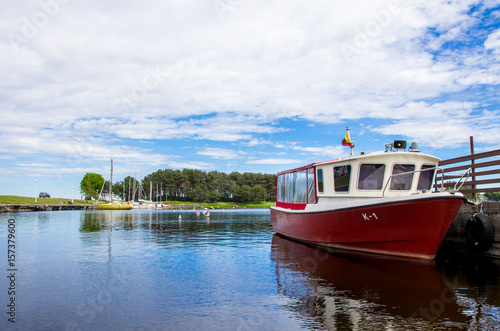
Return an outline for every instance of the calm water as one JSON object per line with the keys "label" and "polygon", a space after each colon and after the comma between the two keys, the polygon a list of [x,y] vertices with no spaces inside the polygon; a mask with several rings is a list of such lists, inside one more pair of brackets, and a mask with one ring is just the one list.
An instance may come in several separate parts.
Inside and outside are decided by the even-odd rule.
{"label": "calm water", "polygon": [[[473,261],[463,257],[439,259],[435,262],[422,262],[365,255],[320,251],[285,239],[273,234],[268,210],[247,210],[213,211],[209,220],[196,215],[196,211],[83,211],[0,214],[1,276],[0,284],[2,312],[0,330],[293,330],[441,330],[445,329],[496,330],[500,324],[500,264],[498,260]],[[15,314],[15,324],[8,322],[9,286],[7,256],[8,218],[15,219]]]}

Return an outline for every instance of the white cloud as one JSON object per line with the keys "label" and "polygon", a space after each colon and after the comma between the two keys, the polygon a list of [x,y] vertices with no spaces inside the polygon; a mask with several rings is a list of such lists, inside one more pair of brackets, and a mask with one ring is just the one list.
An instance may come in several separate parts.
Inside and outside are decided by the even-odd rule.
{"label": "white cloud", "polygon": [[218,148],[212,148],[208,147],[200,150],[196,153],[199,155],[209,156],[211,158],[228,160],[241,159],[243,158],[248,154],[244,152],[226,149]]}
{"label": "white cloud", "polygon": [[[52,130],[26,129],[13,128],[4,131],[1,136],[2,144],[2,151],[13,153],[18,158],[35,157],[40,160],[41,159],[51,160],[52,167],[55,169],[78,168],[78,164],[87,163],[91,160],[97,161],[108,160],[111,158],[119,159],[130,164],[139,163],[151,165],[159,165],[167,162],[168,156],[163,154],[158,154],[146,149],[142,149],[122,144],[117,144],[98,137],[74,135],[70,132]],[[32,167],[36,169],[39,162],[32,162]]]}
{"label": "white cloud", "polygon": [[213,169],[214,165],[210,163],[204,162],[190,161],[187,161],[183,162],[168,162],[167,165],[173,168],[184,169],[184,168],[189,169],[195,169],[204,170]]}
{"label": "white cloud", "polygon": [[[340,146],[328,146],[308,147],[302,146],[297,142],[288,142],[284,144],[278,144],[274,147],[285,150],[293,150],[303,152],[310,154],[328,156],[337,156],[341,155],[346,151]],[[340,145],[341,140],[340,138],[339,143]]]}
{"label": "white cloud", "polygon": [[476,142],[486,143],[500,140],[500,124],[497,120],[500,113],[499,111],[489,111],[473,112],[474,108],[478,104],[467,102],[463,103],[451,102],[447,102],[440,104],[434,104],[430,105],[425,103],[411,104],[403,106],[400,112],[410,116],[406,116],[394,124],[382,125],[372,130],[389,136],[395,132],[401,132],[410,139],[434,148],[455,148],[468,142],[470,136],[474,136]]}
{"label": "white cloud", "polygon": [[[212,1],[199,0],[146,3],[132,2],[54,1],[59,7],[43,8],[44,2],[5,3],[0,14],[0,33],[7,38],[0,40],[0,106],[2,115],[0,146],[1,158],[14,167],[13,160],[28,164],[58,159],[56,168],[76,170],[111,157],[118,158],[128,167],[191,166],[203,169],[220,166],[226,160],[273,155],[286,151],[288,161],[308,155],[333,156],[344,154],[344,150],[331,141],[329,135],[319,129],[323,123],[342,128],[348,122],[358,123],[372,119],[384,120],[386,124],[369,129],[373,139],[401,130],[413,137],[430,137],[426,143],[436,147],[435,138],[457,147],[472,134],[485,144],[495,145],[498,140],[498,85],[500,81],[500,30],[494,30],[482,19],[498,20],[498,14],[488,14],[497,3],[477,0],[397,2],[383,0],[346,2],[330,1],[311,2],[303,0],[286,3],[282,1],[229,1],[230,10],[222,12],[214,7]],[[312,136],[300,136],[305,130],[295,124],[296,119],[318,129]],[[489,116],[488,124],[478,119],[482,116]],[[269,158],[266,164],[277,164],[277,159]],[[44,16],[48,18],[45,22],[33,20]],[[200,151],[200,144],[213,153]]]}
{"label": "white cloud", "polygon": [[490,34],[484,44],[485,48],[489,50],[491,50],[496,53],[500,53],[500,29],[497,30]]}
{"label": "white cloud", "polygon": [[272,133],[282,131],[281,129],[267,125],[257,123],[258,119],[253,116],[243,116],[232,114],[223,114],[225,115],[210,116],[202,119],[174,120],[166,117],[129,119],[117,118],[102,118],[78,121],[73,125],[73,129],[83,132],[91,131],[107,135],[115,135],[120,138],[139,139],[151,139],[155,140],[166,139],[203,139],[219,141],[234,141],[251,139],[253,133]]}
{"label": "white cloud", "polygon": [[263,164],[270,165],[268,164],[275,165],[287,165],[300,164],[305,162],[303,160],[291,159],[290,159],[268,158],[266,159],[262,159],[250,160],[246,162],[249,164],[258,164],[265,165]]}
{"label": "white cloud", "polygon": [[[117,116],[132,118],[138,113],[150,115],[154,121],[161,116],[177,117],[232,110],[245,113],[274,114],[280,109],[313,120],[327,118],[331,121],[338,115],[348,118],[360,118],[370,113],[382,101],[372,98],[384,98],[390,107],[409,97],[428,97],[450,89],[461,74],[454,67],[433,63],[432,57],[416,47],[407,48],[412,42],[397,47],[396,40],[424,37],[427,26],[436,25],[442,30],[456,25],[453,36],[459,36],[462,22],[468,18],[461,11],[468,6],[463,3],[427,2],[418,6],[406,4],[397,7],[384,1],[374,1],[364,5],[366,9],[360,12],[355,4],[344,5],[332,3],[314,6],[301,1],[292,6],[283,6],[280,2],[248,3],[235,7],[228,19],[221,21],[216,10],[204,2],[196,1],[189,4],[163,4],[164,8],[128,3],[110,17],[98,11],[104,6],[96,2],[89,2],[84,9],[75,1],[62,6],[56,17],[41,32],[24,44],[20,51],[29,53],[35,66],[25,73],[37,72],[48,77],[50,82],[29,86],[24,95],[45,108],[68,106],[69,116],[77,117],[83,108],[86,117]],[[369,45],[361,49],[349,65],[338,48],[338,41],[352,42],[359,31],[369,35]],[[248,135],[228,134],[214,135],[201,131],[199,136],[227,141],[248,138]],[[35,7],[26,10],[17,23],[9,26],[4,30],[18,30],[23,17],[28,17],[41,9]],[[123,128],[118,134],[133,138],[149,134]],[[130,102],[117,107],[116,100],[126,100]],[[160,73],[152,80],[151,71]],[[142,31],[148,31],[148,38],[144,38]],[[86,16],[92,12],[99,14]]]}

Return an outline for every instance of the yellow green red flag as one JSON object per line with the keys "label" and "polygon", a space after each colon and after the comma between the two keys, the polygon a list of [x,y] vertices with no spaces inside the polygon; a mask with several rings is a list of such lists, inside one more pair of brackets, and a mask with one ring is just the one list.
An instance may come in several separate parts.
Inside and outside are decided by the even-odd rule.
{"label": "yellow green red flag", "polygon": [[354,143],[353,145],[351,141],[348,133],[347,132],[343,140],[342,141],[342,145],[345,146],[349,146],[353,148],[354,148]]}

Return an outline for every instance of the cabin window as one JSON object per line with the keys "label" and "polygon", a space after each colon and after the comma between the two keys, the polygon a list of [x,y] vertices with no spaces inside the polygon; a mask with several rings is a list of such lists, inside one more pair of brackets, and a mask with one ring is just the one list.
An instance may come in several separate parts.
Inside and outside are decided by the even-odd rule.
{"label": "cabin window", "polygon": [[411,172],[415,170],[415,166],[410,164],[395,164],[393,167],[392,175],[398,175],[391,178],[391,183],[390,190],[410,190],[412,185],[413,177],[414,173],[399,175],[398,174],[406,173],[407,172]]}
{"label": "cabin window", "polygon": [[277,181],[277,200],[281,202],[284,202],[285,200],[285,176],[283,175],[279,175]]}
{"label": "cabin window", "polygon": [[308,203],[316,203],[315,183],[314,168],[309,168],[307,171],[307,181],[308,199]]}
{"label": "cabin window", "polygon": [[[435,173],[436,169],[433,170],[421,171],[418,183],[417,190],[429,190],[431,189],[433,180]],[[421,169],[423,170],[428,169],[435,168],[435,165],[423,165]]]}
{"label": "cabin window", "polygon": [[382,188],[384,176],[385,168],[385,164],[361,164],[360,168],[360,172],[358,185],[358,189],[363,190],[379,190]]}
{"label": "cabin window", "polygon": [[294,204],[301,205],[315,203],[317,202],[316,196],[315,177],[315,168],[311,167],[306,169],[278,175],[277,178],[277,202],[288,204]]}
{"label": "cabin window", "polygon": [[318,168],[317,173],[318,189],[319,193],[323,193],[324,191],[323,174],[323,170]]}
{"label": "cabin window", "polygon": [[308,171],[304,170],[302,171],[298,171],[293,173],[294,177],[294,188],[293,203],[307,203],[307,172]]}
{"label": "cabin window", "polygon": [[349,190],[350,179],[351,171],[351,165],[344,165],[342,166],[338,166],[334,167],[334,184],[335,192],[348,192]]}
{"label": "cabin window", "polygon": [[288,203],[293,203],[294,187],[294,174],[292,173],[289,173],[285,174],[285,202]]}

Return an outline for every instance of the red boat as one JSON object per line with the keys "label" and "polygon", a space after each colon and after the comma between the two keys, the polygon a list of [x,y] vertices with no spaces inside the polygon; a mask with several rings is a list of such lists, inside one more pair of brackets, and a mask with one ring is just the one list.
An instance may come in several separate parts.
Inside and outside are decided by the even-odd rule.
{"label": "red boat", "polygon": [[439,158],[420,152],[414,143],[406,152],[406,141],[396,141],[386,146],[386,150],[381,152],[367,153],[312,164],[302,167],[280,172],[277,177],[277,199],[276,206],[271,207],[271,218],[274,231],[282,235],[312,244],[350,250],[432,260],[457,212],[466,200],[463,195],[457,191],[432,190],[438,164]]}

